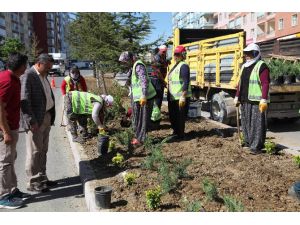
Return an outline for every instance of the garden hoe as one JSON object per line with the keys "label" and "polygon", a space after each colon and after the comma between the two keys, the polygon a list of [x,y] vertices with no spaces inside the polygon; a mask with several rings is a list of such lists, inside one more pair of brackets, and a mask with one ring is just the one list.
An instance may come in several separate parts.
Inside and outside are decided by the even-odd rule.
{"label": "garden hoe", "polygon": [[242,147],[241,138],[240,127],[239,118],[240,120],[239,106],[236,107],[236,112],[237,126],[238,135],[239,143],[240,147]]}

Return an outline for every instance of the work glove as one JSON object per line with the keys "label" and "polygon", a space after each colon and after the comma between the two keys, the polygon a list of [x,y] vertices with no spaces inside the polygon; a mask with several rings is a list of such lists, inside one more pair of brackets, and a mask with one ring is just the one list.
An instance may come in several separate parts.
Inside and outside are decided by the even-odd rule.
{"label": "work glove", "polygon": [[99,128],[99,134],[105,136],[103,135],[107,135],[107,134],[104,128]]}
{"label": "work glove", "polygon": [[140,99],[140,105],[142,106],[146,105],[147,101],[146,97],[144,96],[143,95]]}
{"label": "work glove", "polygon": [[185,106],[186,102],[186,98],[183,96],[181,96],[179,100],[179,107],[182,108]]}
{"label": "work glove", "polygon": [[238,97],[235,97],[234,99],[234,103],[237,108],[240,104],[240,100],[239,102]]}
{"label": "work glove", "polygon": [[263,99],[261,99],[259,105],[259,111],[262,113],[266,111],[268,107],[267,102],[267,100]]}

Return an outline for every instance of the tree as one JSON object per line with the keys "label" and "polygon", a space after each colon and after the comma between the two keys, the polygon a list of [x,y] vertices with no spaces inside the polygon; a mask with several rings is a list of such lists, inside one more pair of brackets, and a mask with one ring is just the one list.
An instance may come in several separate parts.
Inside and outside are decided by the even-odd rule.
{"label": "tree", "polygon": [[25,48],[24,46],[19,39],[11,38],[7,38],[3,41],[1,42],[0,47],[0,57],[4,59],[5,61],[7,60],[9,55],[14,52],[24,52]]}
{"label": "tree", "polygon": [[30,46],[27,50],[26,53],[27,51],[28,58],[30,63],[36,62],[35,61],[35,60],[39,55],[40,54],[42,53],[43,49],[38,47],[39,43],[38,37],[37,37],[35,33],[34,32],[31,39],[31,43]]}
{"label": "tree", "polygon": [[127,50],[139,55],[143,55],[147,52],[162,39],[162,37],[150,43],[143,43],[145,39],[151,32],[154,27],[152,25],[154,21],[151,21],[149,13],[135,13],[130,12],[126,13],[120,13],[116,15],[120,25],[119,30],[121,37],[120,45],[120,49]]}

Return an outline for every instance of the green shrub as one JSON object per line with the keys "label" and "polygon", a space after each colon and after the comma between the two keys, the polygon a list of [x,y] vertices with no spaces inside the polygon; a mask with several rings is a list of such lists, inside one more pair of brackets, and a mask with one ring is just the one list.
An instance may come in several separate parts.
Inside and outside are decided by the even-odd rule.
{"label": "green shrub", "polygon": [[241,145],[242,145],[246,144],[244,135],[241,131],[240,135]]}
{"label": "green shrub", "polygon": [[161,198],[162,194],[161,189],[159,186],[154,189],[147,190],[145,193],[146,195],[146,201],[148,208],[150,208],[152,210],[157,209],[161,203]]}
{"label": "green shrub", "polygon": [[175,167],[175,172],[177,175],[179,179],[188,177],[189,176],[186,170],[188,166],[192,163],[192,160],[190,159],[184,159],[183,161],[178,164],[176,161],[175,164],[176,162]]}
{"label": "green shrub", "polygon": [[119,153],[117,153],[116,156],[115,155],[112,159],[112,163],[117,166],[120,167],[122,167],[124,163],[124,159],[123,155],[122,155]]}
{"label": "green shrub", "polygon": [[228,196],[224,196],[224,203],[227,208],[229,212],[242,212],[244,211],[244,207],[242,203],[241,202],[237,200],[232,197]]}
{"label": "green shrub", "polygon": [[270,141],[265,141],[264,145],[265,147],[266,152],[269,154],[274,154],[276,151],[276,144],[274,142]]}
{"label": "green shrub", "polygon": [[300,156],[298,155],[299,156],[294,156],[294,161],[296,164],[296,166],[297,164],[300,169]]}
{"label": "green shrub", "polygon": [[132,129],[133,128],[129,128],[124,131],[119,132],[115,134],[116,139],[117,139],[120,144],[129,148],[130,148],[132,138],[134,137],[134,133]]}
{"label": "green shrub", "polygon": [[159,167],[158,170],[160,185],[162,189],[163,193],[167,193],[177,188],[178,182],[178,175],[173,171],[171,169],[167,163],[166,162],[162,162]]}
{"label": "green shrub", "polygon": [[135,184],[136,176],[137,178],[136,174],[132,173],[127,173],[126,175],[125,173],[124,180],[126,184],[126,185],[131,186],[134,182]]}
{"label": "green shrub", "polygon": [[151,153],[150,155],[146,157],[142,165],[143,168],[152,170],[156,169],[159,165],[160,163],[165,162],[165,159],[161,150],[162,146],[160,144],[156,144],[156,145],[151,146]]}
{"label": "green shrub", "polygon": [[203,191],[205,192],[207,200],[209,201],[216,200],[218,197],[218,192],[216,187],[209,179],[205,178],[204,180],[203,178],[202,185]]}
{"label": "green shrub", "polygon": [[202,209],[203,209],[202,205],[200,201],[193,201],[189,202],[187,198],[184,198],[183,201],[184,207],[186,212],[200,212],[201,210]]}

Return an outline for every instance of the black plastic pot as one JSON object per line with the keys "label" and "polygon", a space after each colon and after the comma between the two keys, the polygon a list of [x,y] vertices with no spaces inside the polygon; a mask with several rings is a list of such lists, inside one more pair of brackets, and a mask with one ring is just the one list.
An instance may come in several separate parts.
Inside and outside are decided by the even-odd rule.
{"label": "black plastic pot", "polygon": [[284,84],[290,84],[295,82],[295,76],[291,75],[285,75],[283,76],[284,80]]}
{"label": "black plastic pot", "polygon": [[283,76],[279,76],[276,78],[271,78],[271,80],[270,84],[273,85],[279,85],[283,84]]}
{"label": "black plastic pot", "polygon": [[104,155],[107,154],[109,145],[109,136],[105,135],[100,135],[99,133],[98,138],[98,152],[100,155]]}
{"label": "black plastic pot", "polygon": [[100,186],[95,188],[95,195],[96,205],[101,208],[106,209],[110,208],[111,200],[112,188],[109,186]]}

